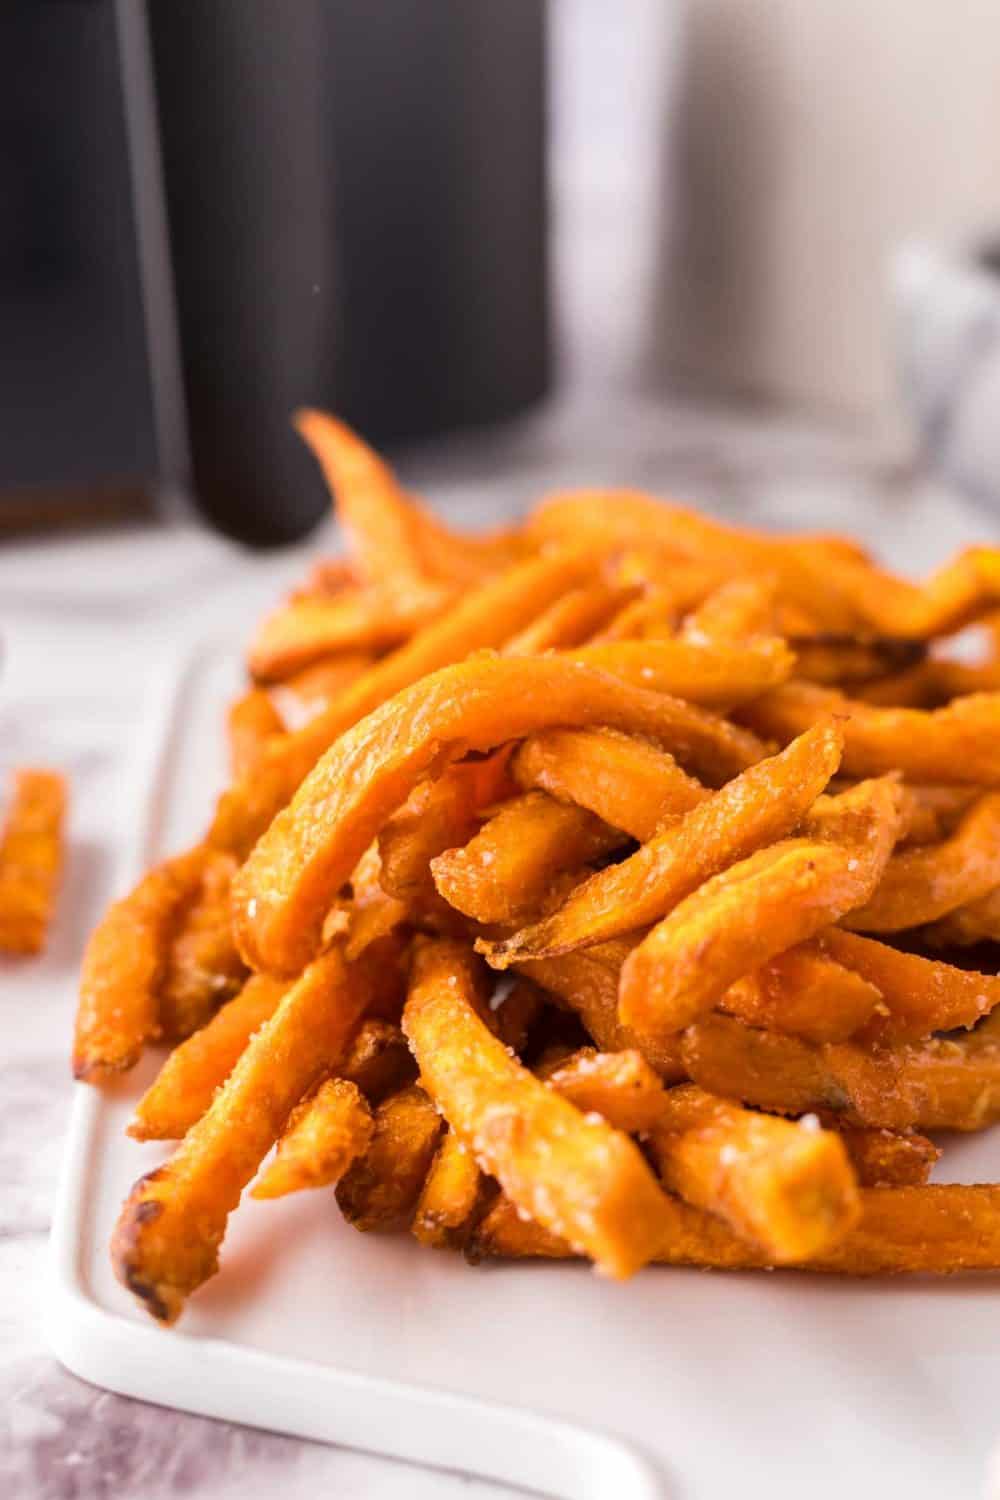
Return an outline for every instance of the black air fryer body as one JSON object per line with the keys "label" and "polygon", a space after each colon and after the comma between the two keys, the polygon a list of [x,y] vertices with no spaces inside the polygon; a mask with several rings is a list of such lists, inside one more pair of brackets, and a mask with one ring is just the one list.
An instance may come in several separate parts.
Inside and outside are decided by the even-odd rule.
{"label": "black air fryer body", "polygon": [[391,445],[510,415],[542,395],[547,383],[544,0],[507,0],[499,6],[447,0],[149,0],[9,0],[0,17],[0,109],[4,117],[0,186],[16,213],[0,229],[1,381],[0,492],[76,479],[191,477],[197,504],[222,529],[258,544],[294,538],[325,511],[328,497],[287,420],[299,404],[329,405],[377,442]]}

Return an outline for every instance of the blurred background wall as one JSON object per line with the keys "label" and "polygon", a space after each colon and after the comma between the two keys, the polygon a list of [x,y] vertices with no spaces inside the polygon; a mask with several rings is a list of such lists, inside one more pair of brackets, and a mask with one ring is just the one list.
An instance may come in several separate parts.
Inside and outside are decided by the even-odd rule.
{"label": "blurred background wall", "polygon": [[890,265],[897,246],[916,237],[960,247],[1000,220],[1000,6],[990,0],[706,0],[616,0],[551,0],[553,107],[552,160],[557,280],[564,376],[573,382],[653,388],[672,383],[785,403],[892,428],[900,415],[892,336]]}

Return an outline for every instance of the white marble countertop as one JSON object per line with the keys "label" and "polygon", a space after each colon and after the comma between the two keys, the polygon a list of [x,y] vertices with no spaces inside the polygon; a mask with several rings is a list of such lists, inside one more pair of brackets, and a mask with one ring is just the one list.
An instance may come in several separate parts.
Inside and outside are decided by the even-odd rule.
{"label": "white marble countertop", "polygon": [[[0,1493],[23,1500],[220,1500],[257,1500],[280,1491],[285,1500],[311,1500],[317,1493],[384,1500],[452,1500],[510,1494],[494,1485],[165,1411],[95,1390],[63,1372],[46,1352],[42,1331],[46,1236],[70,1088],[67,1059],[76,967],[87,928],[96,918],[111,857],[132,810],[121,788],[154,654],[220,628],[243,629],[303,571],[306,557],[336,548],[335,528],[328,524],[305,545],[264,556],[249,554],[188,522],[164,526],[138,525],[93,535],[8,543],[0,553],[0,623],[4,652],[0,691],[0,771],[31,760],[63,766],[73,778],[70,862],[51,952],[38,964],[0,965],[3,1040],[0,1074]],[[919,573],[961,542],[996,535],[996,520],[967,506],[919,473],[875,455],[859,439],[766,416],[728,413],[690,405],[617,407],[598,401],[411,455],[402,472],[450,518],[488,522],[521,508],[543,490],[578,483],[636,485],[691,498],[732,519],[778,526],[840,528],[860,532],[900,567]]]}

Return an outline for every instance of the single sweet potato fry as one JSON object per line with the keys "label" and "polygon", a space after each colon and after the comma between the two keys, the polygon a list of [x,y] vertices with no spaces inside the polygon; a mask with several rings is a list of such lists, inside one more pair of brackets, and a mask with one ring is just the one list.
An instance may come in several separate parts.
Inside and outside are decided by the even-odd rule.
{"label": "single sweet potato fry", "polygon": [[684,620],[681,634],[685,640],[708,642],[743,642],[753,637],[775,633],[777,583],[775,579],[766,575],[728,580],[712,592]]}
{"label": "single sweet potato fry", "polygon": [[882,998],[877,986],[832,958],[822,947],[820,941],[801,944],[775,956],[760,968],[732,984],[718,1000],[719,1008],[751,1025],[797,1036],[813,1042],[837,1042],[849,1039],[870,1021]]}
{"label": "single sweet potato fry", "polygon": [[836,1132],[822,1129],[814,1115],[795,1123],[750,1111],[708,1094],[692,1084],[666,1091],[661,1119],[650,1131],[652,1155],[666,1184],[688,1202],[722,1216],[741,1237],[760,1244],[777,1264],[812,1258],[840,1240],[861,1216],[858,1189],[845,1146]]}
{"label": "single sweet potato fry", "polygon": [[391,468],[346,425],[325,412],[304,408],[294,414],[294,425],[315,456],[336,503],[337,517],[347,534],[361,577],[374,586],[391,585],[402,593],[417,592],[429,581],[418,539],[418,522],[415,512]]}
{"label": "single sweet potato fry", "polygon": [[852,913],[844,924],[859,931],[894,932],[929,923],[986,895],[1000,883],[1000,792],[983,796],[962,818],[954,834],[942,843],[899,852],[890,860],[878,889],[862,908]]}
{"label": "single sweet potato fry", "polygon": [[[813,1259],[795,1263],[793,1269],[860,1276],[908,1273],[952,1274],[959,1271],[994,1270],[1000,1267],[1000,1186],[935,1185],[870,1188],[861,1190],[861,1220],[843,1239]],[[713,1215],[678,1202],[675,1222],[653,1255],[655,1263],[739,1270],[774,1264],[773,1257],[739,1237]],[[576,1254],[565,1241],[533,1221],[521,1219],[510,1199],[500,1196],[477,1226],[466,1252],[472,1262],[492,1257],[565,1259]]]}
{"label": "single sweet potato fry", "polygon": [[67,798],[67,780],[57,772],[23,767],[12,774],[10,805],[0,839],[0,952],[17,955],[30,955],[42,952],[51,920],[62,869],[64,851],[63,828]]}
{"label": "single sweet potato fry", "polygon": [[597,1112],[617,1128],[631,1134],[651,1131],[663,1117],[666,1097],[660,1077],[636,1049],[605,1053],[589,1046],[536,1068],[537,1076],[585,1113]]}
{"label": "single sweet potato fry", "polygon": [[669,1206],[633,1142],[597,1117],[586,1117],[519,1065],[480,1017],[483,996],[480,973],[468,948],[456,943],[426,942],[417,945],[403,1024],[425,1083],[456,1133],[520,1208],[578,1244],[611,1276],[626,1277],[641,1266],[669,1219]]}
{"label": "single sweet potato fry", "polygon": [[[668,1223],[654,1252],[654,1258],[658,1263],[740,1269],[766,1265],[768,1258],[761,1248],[744,1240],[717,1216],[670,1197],[668,1201]],[[473,1264],[490,1259],[548,1259],[561,1260],[578,1258],[581,1252],[572,1248],[566,1239],[520,1211],[507,1195],[501,1194],[494,1201],[475,1227],[465,1247],[466,1258]]]}
{"label": "single sweet potato fry", "polygon": [[750,700],[789,678],[795,659],[783,640],[776,637],[759,637],[741,645],[676,637],[662,640],[625,641],[584,646],[566,654],[574,660],[609,673],[641,687],[670,694],[709,708],[727,709]]}
{"label": "single sweet potato fry", "polygon": [[485,1183],[472,1151],[462,1143],[452,1130],[448,1130],[442,1138],[419,1198],[411,1227],[412,1233],[423,1244],[432,1248],[462,1248],[482,1199]]}
{"label": "single sweet potato fry", "polygon": [[231,881],[237,865],[231,856],[213,851],[203,866],[198,888],[183,910],[168,949],[159,996],[161,1034],[169,1040],[183,1039],[202,1027],[220,1005],[238,992],[248,974],[233,939],[230,906]]}
{"label": "single sweet potato fry", "polygon": [[385,1098],[375,1111],[373,1133],[367,1149],[354,1163],[336,1186],[337,1202],[349,1224],[364,1232],[388,1232],[408,1227],[433,1160],[444,1123],[423,1087],[412,1085]]}
{"label": "single sweet potato fry", "polygon": [[594,551],[576,547],[519,565],[468,595],[404,646],[382,659],[304,726],[269,747],[259,764],[220,797],[208,841],[244,858],[317,761],[341,735],[385,702],[431,673],[478,650],[500,646],[568,588],[595,575],[598,565]]}
{"label": "single sweet potato fry", "polygon": [[800,681],[788,681],[740,708],[740,717],[761,734],[786,742],[823,716],[834,714],[844,718],[843,772],[858,776],[874,776],[897,770],[917,782],[961,782],[995,786],[1000,784],[1000,694],[978,694],[933,711],[875,707],[832,690]]}
{"label": "single sweet potato fry", "polygon": [[258,1199],[277,1198],[299,1190],[328,1186],[340,1180],[350,1166],[369,1146],[374,1129],[370,1108],[357,1086],[342,1077],[326,1079],[314,1093],[294,1108],[278,1141],[275,1157],[263,1170],[251,1191],[251,1196]]}
{"label": "single sweet potato fry", "polygon": [[1000,977],[976,973],[900,951],[877,941],[833,928],[822,938],[824,948],[837,960],[880,989],[886,1013],[875,1018],[867,1033],[870,1038],[897,1040],[917,1040],[938,1032],[973,1026],[1000,1003]]}
{"label": "single sweet potato fry", "polygon": [[202,1117],[242,1054],[251,1037],[273,1014],[290,985],[263,975],[251,975],[237,996],[230,1000],[200,1029],[169,1053],[158,1074],[138,1104],[127,1133],[137,1140],[180,1139]]}
{"label": "single sweet potato fry", "polygon": [[432,675],[397,696],[348,732],[327,752],[257,844],[234,881],[234,923],[240,948],[252,966],[276,972],[294,973],[315,950],[326,911],[368,844],[421,778],[459,750],[484,750],[554,724],[606,724],[660,738],[679,753],[717,770],[728,765],[730,773],[761,757],[760,742],[734,735],[724,721],[672,698],[632,687],[601,672],[556,656],[515,658],[477,656]]}
{"label": "single sweet potato fry", "polygon": [[[672,591],[657,587],[624,605],[602,630],[595,634],[593,643],[603,645],[623,641],[658,640],[673,637],[680,611]],[[699,573],[697,580],[690,580],[695,590],[695,598],[700,598],[704,588],[711,585],[702,583],[703,575]],[[681,588],[682,597],[686,598],[686,592]]]}
{"label": "single sweet potato fry", "polygon": [[147,874],[130,894],[110,907],[88,941],[82,964],[73,1056],[74,1077],[95,1083],[135,1066],[146,1043],[161,1035],[159,996],[171,940],[186,903],[194,897],[212,851],[198,845],[189,852],[161,863]]}
{"label": "single sweet potato fry", "polygon": [[371,668],[375,659],[369,651],[345,651],[319,661],[267,689],[267,695],[280,715],[282,730],[293,733],[306,725],[324,711]]}
{"label": "single sweet potato fry", "polygon": [[622,970],[619,1006],[620,1018],[643,1038],[677,1033],[714,1004],[737,979],[791,947],[809,939],[867,899],[879,881],[895,841],[899,796],[897,779],[888,777],[862,784],[835,799],[822,799],[843,815],[835,819],[831,811],[807,820],[805,837],[783,840],[718,873],[674,908],[631,953]]}
{"label": "single sweet potato fry", "polygon": [[248,650],[247,667],[256,683],[277,683],[338,652],[381,651],[400,645],[443,611],[451,601],[447,589],[426,582],[417,593],[385,592],[375,588],[352,588],[331,597],[302,597],[286,602],[262,619]]}
{"label": "single sweet potato fry", "polygon": [[286,731],[283,718],[267,692],[260,688],[252,688],[232,704],[227,715],[227,733],[231,771],[235,778],[250,770],[258,763],[267,744],[276,736]]}
{"label": "single sweet potato fry", "polygon": [[556,876],[602,857],[626,842],[624,835],[583,809],[556,801],[541,791],[531,791],[504,803],[464,847],[447,850],[433,858],[430,866],[437,891],[457,910],[483,924],[513,924],[536,912]]}
{"label": "single sweet potato fry", "polygon": [[696,1023],[683,1034],[679,1051],[688,1076],[708,1091],[768,1110],[795,1115],[832,1108],[846,1123],[896,1130],[978,1130],[1000,1118],[1000,1043],[994,1030],[981,1028],[960,1037],[931,1038],[925,1042],[886,1047],[866,1047],[854,1042],[816,1046],[795,1038],[746,1026],[734,1018],[715,1015]]}
{"label": "single sweet potato fry", "polygon": [[679,766],[671,754],[644,740],[599,728],[574,730],[554,729],[530,736],[520,745],[510,765],[514,778],[526,791],[536,787],[563,801],[588,809],[608,824],[643,842],[649,840],[668,819],[678,816],[710,797],[710,792]]}
{"label": "single sweet potato fry", "polygon": [[205,1114],[193,1125],[168,1161],[138,1181],[123,1207],[112,1241],[112,1260],[117,1276],[160,1322],[171,1323],[178,1317],[188,1296],[217,1271],[219,1249],[229,1216],[295,1107],[321,1077],[337,1068],[353,1030],[370,997],[362,966],[349,967],[336,947],[315,961],[285,995],[270,1019],[254,1035]]}
{"label": "single sweet potato fry", "polygon": [[505,747],[489,757],[464,761],[448,767],[440,777],[420,783],[404,804],[384,825],[377,841],[381,864],[380,881],[387,892],[405,901],[431,888],[430,861],[443,851],[466,843],[479,829],[483,809],[514,791],[508,775],[509,750]]}
{"label": "single sweet potato fry", "polygon": [[837,769],[843,733],[834,720],[815,726],[783,752],[757,764],[653,838],[628,859],[592,876],[552,915],[505,938],[476,943],[493,967],[504,968],[520,960],[552,956],[597,943],[659,919],[712,875],[790,832]]}
{"label": "single sweet potato fry", "polygon": [[597,582],[588,586],[571,590],[548,606],[534,621],[510,639],[503,651],[509,655],[530,655],[553,649],[565,649],[579,645],[587,640],[635,595],[634,587]]}
{"label": "single sweet potato fry", "polygon": [[941,1155],[940,1149],[927,1137],[917,1133],[844,1125],[832,1118],[833,1126],[839,1132],[861,1187],[892,1187],[920,1185],[926,1182],[934,1165]]}

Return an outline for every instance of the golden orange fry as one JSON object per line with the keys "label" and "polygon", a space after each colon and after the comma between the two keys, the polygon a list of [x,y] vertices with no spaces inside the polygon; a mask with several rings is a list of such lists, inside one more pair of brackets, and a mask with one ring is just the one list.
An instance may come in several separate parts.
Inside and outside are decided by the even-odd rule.
{"label": "golden orange fry", "polygon": [[513,637],[504,648],[505,654],[522,655],[536,654],[547,650],[574,647],[589,639],[611,616],[634,596],[635,588],[598,582],[588,586],[571,590],[548,606],[534,621]]}
{"label": "golden orange fry", "polygon": [[985,896],[1000,883],[1000,792],[983,796],[962,818],[955,833],[942,843],[899,852],[890,860],[878,889],[865,905],[848,916],[844,924],[859,931],[894,932],[929,923]]}
{"label": "golden orange fry", "polygon": [[843,735],[838,723],[830,721],[814,727],[780,754],[761,761],[646,843],[632,857],[589,878],[553,915],[506,938],[477,942],[493,967],[504,968],[520,960],[552,956],[596,943],[656,920],[714,874],[791,830],[837,770]]}
{"label": "golden orange fry", "polygon": [[372,667],[374,658],[370,652],[350,650],[323,659],[271,686],[267,695],[281,716],[281,728],[290,734],[303,727],[334,703],[341,695]]}
{"label": "golden orange fry", "polygon": [[557,724],[604,723],[660,738],[679,754],[731,773],[760,758],[760,743],[732,732],[723,720],[666,696],[647,692],[561,657],[509,658],[483,655],[433,674],[399,695],[341,737],[317,765],[255,847],[234,881],[234,919],[240,948],[253,967],[292,974],[315,952],[325,913],[366,847],[422,777],[462,750],[488,750],[505,741]]}
{"label": "golden orange fry", "polygon": [[822,1129],[813,1115],[797,1123],[750,1111],[708,1094],[692,1084],[666,1091],[662,1119],[651,1129],[650,1146],[664,1182],[688,1202],[722,1216],[741,1237],[760,1244],[777,1264],[810,1259],[839,1241],[861,1216],[856,1180],[844,1144],[835,1132]]}
{"label": "golden orange fry", "polygon": [[459,1248],[464,1244],[483,1194],[485,1180],[471,1152],[450,1129],[442,1138],[420,1195],[411,1227],[413,1235],[423,1244],[432,1248]]}
{"label": "golden orange fry", "polygon": [[438,779],[421,782],[400,809],[384,825],[378,837],[382,886],[390,893],[404,900],[425,892],[431,886],[430,861],[445,850],[465,844],[479,829],[483,809],[514,791],[508,775],[509,751],[505,748],[488,757],[464,761],[448,767]]}
{"label": "golden orange fry", "polygon": [[390,584],[402,594],[417,596],[429,581],[417,537],[418,524],[412,507],[390,467],[346,425],[326,413],[303,408],[295,414],[294,425],[316,457],[335,501],[338,518],[349,538],[359,572],[367,582],[378,587]]}
{"label": "golden orange fry", "polygon": [[831,714],[844,717],[843,773],[858,776],[877,776],[897,769],[916,782],[961,782],[994,786],[1000,784],[1000,694],[979,694],[934,711],[876,707],[812,683],[788,681],[742,707],[739,714],[759,733],[785,743],[817,720]]}
{"label": "golden orange fry", "polygon": [[193,1125],[168,1161],[138,1181],[122,1209],[112,1240],[112,1260],[118,1278],[160,1322],[171,1323],[178,1317],[188,1296],[217,1271],[219,1249],[230,1213],[288,1120],[292,1110],[322,1076],[336,1069],[370,994],[361,970],[349,967],[336,947],[315,961],[283,997],[271,1018],[256,1032],[204,1115]]}
{"label": "golden orange fry", "polygon": [[612,730],[596,728],[575,730],[553,729],[526,738],[510,763],[514,778],[525,790],[540,788],[559,800],[588,809],[612,827],[620,829],[642,842],[650,840],[665,821],[686,812],[710,796],[709,791],[680,767],[672,755],[649,742]]}
{"label": "golden orange fry", "polygon": [[920,1043],[868,1047],[853,1042],[816,1046],[795,1038],[746,1026],[737,1019],[716,1014],[696,1023],[683,1034],[679,1052],[688,1075],[708,1091],[768,1110],[795,1115],[831,1108],[847,1123],[896,1130],[978,1130],[1000,1118],[1000,1046],[995,1029],[980,1030],[958,1037],[936,1037]]}
{"label": "golden orange fry", "polygon": [[[909,1273],[951,1274],[960,1271],[1000,1269],[1000,1186],[947,1184],[862,1189],[860,1222],[839,1242],[811,1260],[795,1263],[793,1269],[861,1276]],[[675,1221],[652,1257],[657,1264],[688,1265],[737,1270],[772,1265],[775,1257],[739,1237],[716,1217],[686,1204],[675,1203]],[[492,1257],[566,1259],[575,1253],[565,1241],[532,1221],[522,1221],[510,1199],[499,1198],[477,1226],[466,1253],[473,1262]]]}
{"label": "golden orange fry", "polygon": [[743,642],[753,637],[775,634],[775,600],[777,587],[775,578],[764,576],[732,579],[722,584],[710,594],[688,615],[683,624],[682,635],[686,640],[714,642]]}
{"label": "golden orange fry", "polygon": [[833,928],[822,941],[829,954],[880,989],[886,1014],[876,1017],[869,1034],[894,1040],[918,1040],[936,1032],[974,1026],[1000,1003],[1000,977],[973,972],[898,950],[880,942]]}
{"label": "golden orange fry", "polygon": [[0,839],[0,952],[17,955],[35,955],[43,950],[53,911],[64,858],[63,828],[67,801],[67,780],[59,773],[42,769],[22,768],[14,772],[11,781],[11,801]]}
{"label": "golden orange fry", "polygon": [[227,715],[227,734],[232,774],[237,777],[252,769],[259,761],[267,744],[276,736],[284,732],[285,727],[283,719],[268,693],[262,688],[252,688],[232,704]]}
{"label": "golden orange fry", "polygon": [[444,1122],[423,1088],[413,1084],[385,1098],[375,1111],[373,1132],[367,1150],[355,1161],[336,1187],[337,1202],[349,1223],[363,1232],[388,1232],[408,1227],[435,1153]]}
{"label": "golden orange fry", "polygon": [[233,940],[230,907],[231,882],[236,866],[232,856],[212,851],[203,866],[198,887],[183,909],[168,949],[159,994],[161,1035],[174,1041],[188,1036],[202,1026],[220,1006],[240,990],[247,972]]}
{"label": "golden orange fry", "polygon": [[169,1053],[158,1074],[137,1105],[127,1133],[137,1140],[179,1139],[202,1117],[242,1054],[252,1035],[273,1015],[289,984],[261,975],[251,975],[237,996],[230,1000],[199,1030]]}
{"label": "golden orange fry", "polygon": [[326,1079],[314,1093],[294,1108],[278,1141],[275,1157],[262,1171],[251,1192],[251,1196],[258,1199],[277,1198],[296,1191],[327,1186],[339,1181],[355,1159],[368,1148],[374,1129],[370,1108],[356,1085],[342,1077]]}
{"label": "golden orange fry", "polygon": [[376,651],[394,647],[405,641],[448,606],[449,594],[438,586],[426,585],[417,599],[388,597],[375,588],[346,590],[333,597],[305,597],[286,602],[263,619],[249,647],[247,663],[250,674],[259,683],[280,682],[338,652]]}
{"label": "golden orange fry", "polygon": [[894,1187],[919,1185],[926,1182],[934,1165],[941,1155],[940,1149],[926,1136],[917,1133],[837,1124],[835,1117],[829,1117],[825,1123],[832,1123],[838,1130],[861,1187]]}
{"label": "golden orange fry", "polygon": [[[607,644],[626,641],[657,640],[671,637],[676,629],[678,610],[673,594],[667,590],[656,588],[625,604],[594,638],[594,644]],[[697,597],[701,597],[702,587],[698,582],[696,589]]]}
{"label": "golden orange fry", "polygon": [[835,1042],[849,1039],[870,1021],[882,998],[879,989],[859,974],[835,961],[822,947],[822,939],[787,949],[729,987],[718,1001],[719,1008],[751,1025],[793,1035],[813,1042]]}
{"label": "golden orange fry", "polygon": [[667,1221],[670,1208],[634,1144],[598,1117],[586,1117],[519,1065],[481,1019],[482,994],[480,973],[468,948],[456,943],[435,942],[417,945],[403,1024],[427,1088],[456,1133],[520,1208],[581,1246],[610,1276],[625,1277],[640,1267]]}
{"label": "golden orange fry", "polygon": [[83,957],[73,1053],[74,1077],[97,1083],[136,1064],[146,1044],[161,1035],[159,996],[172,937],[186,903],[196,894],[211,851],[198,845],[192,851],[159,864],[143,878],[130,894],[112,905],[90,937]]}
{"label": "golden orange fry", "polygon": [[624,641],[583,646],[566,653],[571,659],[620,677],[634,685],[669,694],[706,707],[727,709],[754,698],[789,678],[795,660],[784,641],[776,637],[759,637],[740,645],[675,637],[662,640]]}
{"label": "golden orange fry", "polygon": [[558,802],[542,791],[524,793],[501,806],[466,845],[437,855],[430,863],[436,889],[455,909],[483,924],[511,924],[535,913],[557,875],[604,856],[626,842],[622,834],[583,809]]}
{"label": "golden orange fry", "polygon": [[585,1047],[536,1068],[536,1075],[585,1113],[594,1112],[602,1115],[617,1128],[631,1134],[651,1131],[663,1118],[665,1095],[660,1077],[641,1054],[634,1049],[611,1052]]}
{"label": "golden orange fry", "polygon": [[866,783],[828,802],[830,810],[807,821],[804,837],[782,840],[719,872],[677,905],[631,953],[622,970],[619,1007],[621,1019],[643,1038],[677,1033],[715,1003],[743,975],[817,933],[866,900],[879,881],[895,841],[899,800],[898,781],[890,777]]}

